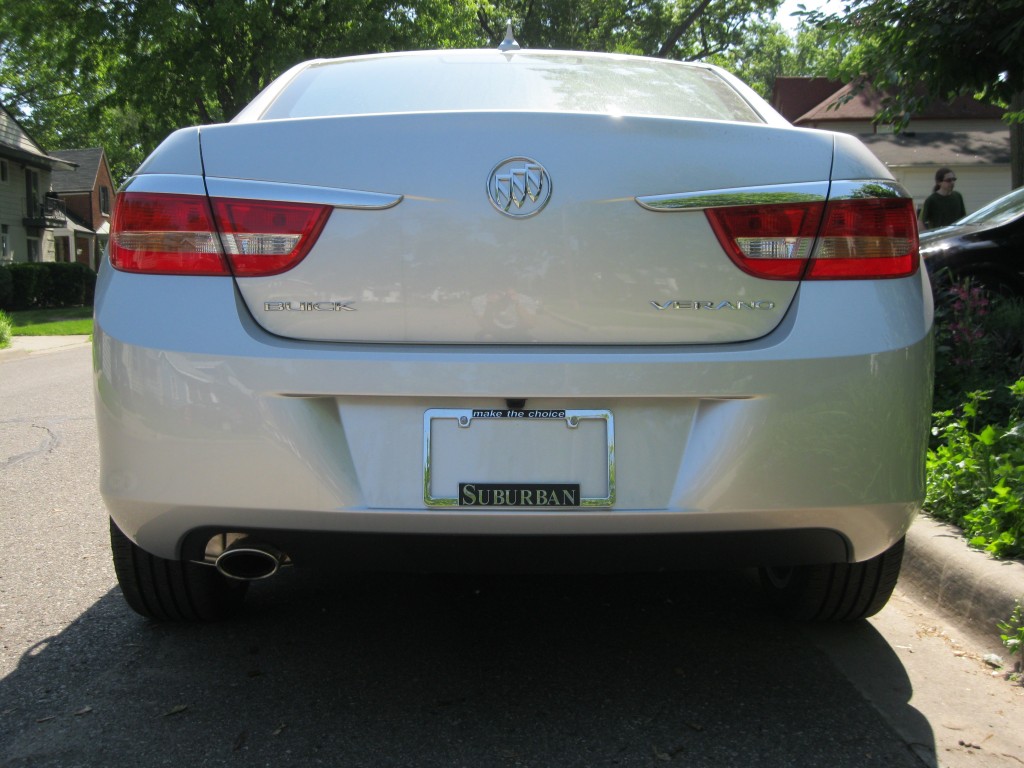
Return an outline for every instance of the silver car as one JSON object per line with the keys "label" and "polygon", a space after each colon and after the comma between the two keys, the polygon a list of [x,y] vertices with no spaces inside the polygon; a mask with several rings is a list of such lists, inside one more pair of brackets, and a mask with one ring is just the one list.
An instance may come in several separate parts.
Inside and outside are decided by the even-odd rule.
{"label": "silver car", "polygon": [[237,607],[248,584],[290,565],[335,565],[348,569],[599,571],[759,565],[766,594],[791,618],[857,620],[880,610],[897,582],[905,533],[921,504],[932,378],[932,307],[911,200],[870,152],[851,136],[793,128],[745,85],[715,67],[617,55],[523,50],[508,42],[499,49],[389,54],[307,62],[285,73],[229,123],[179,130],[148,158],[120,192],[95,309],[95,375],[102,490],[111,518],[113,558],[124,597],[136,612],[161,620],[211,620]]}

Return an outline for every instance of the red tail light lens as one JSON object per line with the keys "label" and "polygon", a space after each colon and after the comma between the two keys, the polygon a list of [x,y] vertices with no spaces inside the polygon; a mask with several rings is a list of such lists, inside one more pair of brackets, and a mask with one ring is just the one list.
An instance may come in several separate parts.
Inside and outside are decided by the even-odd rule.
{"label": "red tail light lens", "polygon": [[330,206],[229,199],[213,199],[213,207],[226,253],[236,276],[259,276],[277,274],[292,268],[304,258],[320,234],[332,210]]}
{"label": "red tail light lens", "polygon": [[803,275],[822,219],[825,203],[803,203],[799,204],[776,204],[707,209],[706,214],[720,242],[736,265],[749,274],[766,279],[797,280]]}
{"label": "red tail light lens", "polygon": [[230,275],[213,224],[212,213],[205,197],[200,196],[125,192],[118,196],[112,222],[110,242],[110,259],[113,266],[124,271],[165,274]]}
{"label": "red tail light lens", "polygon": [[919,265],[917,223],[912,201],[908,198],[884,198],[880,199],[855,199],[830,202],[827,207],[822,232],[805,279],[849,279],[905,277],[915,273]]}
{"label": "red tail light lens", "polygon": [[918,270],[918,232],[912,201],[907,198],[867,198],[818,203],[780,204],[709,209],[706,213],[713,230],[731,259],[744,271],[759,278],[784,280],[863,279],[907,277]]}
{"label": "red tail light lens", "polygon": [[112,225],[110,253],[112,266],[127,271],[166,274],[259,276],[278,274],[293,267],[305,257],[321,232],[332,210],[330,206],[214,198],[211,205],[204,196],[128,192],[119,195]]}

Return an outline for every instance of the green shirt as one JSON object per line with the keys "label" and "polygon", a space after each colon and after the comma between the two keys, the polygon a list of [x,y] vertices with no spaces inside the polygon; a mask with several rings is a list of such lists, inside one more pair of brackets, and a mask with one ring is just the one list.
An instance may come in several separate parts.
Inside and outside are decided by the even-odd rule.
{"label": "green shirt", "polygon": [[932,193],[924,202],[921,219],[926,229],[933,229],[951,224],[966,215],[965,205],[962,197],[959,192],[954,191],[947,195],[942,195],[937,192]]}

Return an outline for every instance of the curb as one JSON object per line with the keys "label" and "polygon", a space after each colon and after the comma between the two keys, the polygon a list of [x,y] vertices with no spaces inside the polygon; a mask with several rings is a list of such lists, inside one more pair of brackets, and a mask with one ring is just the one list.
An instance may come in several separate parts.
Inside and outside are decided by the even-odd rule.
{"label": "curb", "polygon": [[1024,562],[1013,560],[997,560],[982,551],[969,548],[960,529],[920,514],[907,534],[900,585],[912,592],[917,599],[942,613],[963,631],[969,633],[986,646],[1001,648],[997,623],[1009,620],[1018,601],[1024,603]]}
{"label": "curb", "polygon": [[87,335],[71,335],[69,336],[15,336],[11,338],[10,346],[5,349],[0,349],[0,362],[17,359],[22,359],[31,355],[56,351],[86,344],[91,342],[91,337]]}

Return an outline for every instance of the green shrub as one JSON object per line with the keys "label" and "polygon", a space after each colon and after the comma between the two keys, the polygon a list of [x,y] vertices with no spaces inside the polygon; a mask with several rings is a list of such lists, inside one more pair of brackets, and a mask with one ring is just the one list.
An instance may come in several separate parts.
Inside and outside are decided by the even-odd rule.
{"label": "green shrub", "polygon": [[939,411],[954,410],[964,403],[968,393],[981,390],[991,392],[991,400],[986,407],[990,419],[999,422],[1006,420],[1015,403],[1007,386],[1024,375],[1024,300],[990,294],[967,281],[953,284],[940,291],[936,304],[936,356],[935,409]]}
{"label": "green shrub", "polygon": [[1016,671],[1009,677],[1024,684],[1024,604],[1018,601],[1011,616],[1007,621],[998,623],[998,627],[1001,631],[1000,637],[1003,643],[1011,653],[1018,657],[1014,666]]}
{"label": "green shrub", "polygon": [[0,266],[0,310],[7,309],[12,309],[11,305],[13,300],[13,279],[9,270],[4,266]]}
{"label": "green shrub", "polygon": [[963,529],[973,546],[982,548],[999,557],[1016,557],[1024,555],[1024,377],[1008,388],[1012,404],[1005,422],[995,422],[983,410],[989,399],[988,393],[979,391],[969,393],[959,412],[948,410],[936,413],[932,433],[937,442],[927,455],[927,508],[934,516],[951,521]]}
{"label": "green shrub", "polygon": [[9,345],[12,334],[12,330],[13,324],[11,318],[0,309],[0,349],[5,348]]}
{"label": "green shrub", "polygon": [[12,277],[13,296],[12,301],[12,309],[21,310],[44,306],[42,300],[48,288],[49,274],[41,263],[13,263],[7,267]]}
{"label": "green shrub", "polygon": [[12,279],[12,297],[9,305],[11,310],[19,310],[88,305],[92,303],[95,289],[96,275],[87,265],[77,263],[44,262],[40,263],[15,263],[7,267]]}
{"label": "green shrub", "polygon": [[95,274],[88,266],[75,262],[68,263],[54,262],[48,262],[41,265],[48,271],[50,276],[46,292],[42,299],[43,306],[50,307],[58,307],[79,306],[86,303],[87,283],[91,275],[93,286],[95,282]]}

